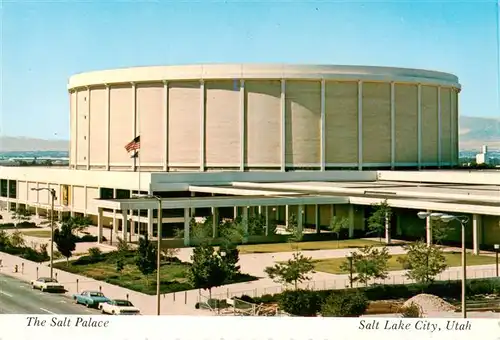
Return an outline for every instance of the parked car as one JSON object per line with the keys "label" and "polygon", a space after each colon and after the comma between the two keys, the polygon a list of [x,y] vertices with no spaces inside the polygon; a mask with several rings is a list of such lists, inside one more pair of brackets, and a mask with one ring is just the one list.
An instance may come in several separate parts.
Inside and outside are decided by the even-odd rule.
{"label": "parked car", "polygon": [[30,282],[33,289],[40,289],[42,292],[47,291],[61,291],[61,292],[65,291],[65,289],[63,285],[59,283],[58,282],[57,280],[46,277],[41,277],[37,279]]}
{"label": "parked car", "polygon": [[83,304],[88,307],[95,307],[99,306],[100,303],[108,302],[110,300],[106,297],[105,297],[103,293],[96,291],[83,291],[82,293],[73,295],[73,298],[76,304]]}
{"label": "parked car", "polygon": [[133,306],[131,302],[127,300],[116,299],[112,300],[100,304],[99,307],[103,314],[124,315],[140,315],[140,310]]}

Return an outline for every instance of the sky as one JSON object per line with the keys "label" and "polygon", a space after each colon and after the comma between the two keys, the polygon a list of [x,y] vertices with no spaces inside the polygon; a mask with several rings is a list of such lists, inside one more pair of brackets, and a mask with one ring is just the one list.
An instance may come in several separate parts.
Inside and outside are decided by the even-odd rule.
{"label": "sky", "polygon": [[497,5],[494,0],[458,1],[385,1],[345,2],[323,1],[126,1],[4,1],[0,3],[1,55],[0,82],[0,135],[58,139],[69,139],[69,99],[66,86],[69,76],[78,73],[103,69],[138,66],[210,63],[279,63],[364,65],[421,68],[453,73],[459,77],[462,88],[459,103],[461,115],[483,117],[500,117]]}

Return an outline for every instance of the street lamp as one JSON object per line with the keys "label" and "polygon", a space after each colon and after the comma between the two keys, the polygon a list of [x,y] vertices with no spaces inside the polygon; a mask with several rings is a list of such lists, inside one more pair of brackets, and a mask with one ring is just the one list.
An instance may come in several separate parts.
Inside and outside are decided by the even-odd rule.
{"label": "street lamp", "polygon": [[51,216],[50,218],[51,230],[50,255],[50,278],[53,279],[53,270],[54,248],[54,202],[57,198],[55,189],[47,187],[42,187],[44,188],[31,188],[32,191],[47,191],[50,193],[51,197]]}
{"label": "street lamp", "polygon": [[498,278],[499,274],[499,256],[500,244],[494,244],[494,247],[496,255],[496,275]]}
{"label": "street lamp", "polygon": [[444,222],[444,223],[448,223],[454,220],[460,222],[461,226],[462,255],[462,317],[467,319],[466,302],[466,268],[467,270],[466,261],[465,233],[465,227],[469,220],[468,216],[458,216],[440,213],[419,212],[417,214],[419,218],[423,219],[429,217],[436,220],[438,219]]}
{"label": "street lamp", "polygon": [[352,252],[349,252],[346,256],[349,262],[349,276],[350,288],[353,288],[353,256]]}
{"label": "street lamp", "polygon": [[161,251],[161,244],[162,222],[162,198],[158,196],[154,195],[143,195],[140,194],[131,196],[134,198],[149,198],[156,199],[158,203],[158,208],[157,223],[158,227],[157,234],[157,293],[156,291],[157,299],[157,315],[160,315],[161,308],[160,305],[161,300],[160,295],[160,273]]}

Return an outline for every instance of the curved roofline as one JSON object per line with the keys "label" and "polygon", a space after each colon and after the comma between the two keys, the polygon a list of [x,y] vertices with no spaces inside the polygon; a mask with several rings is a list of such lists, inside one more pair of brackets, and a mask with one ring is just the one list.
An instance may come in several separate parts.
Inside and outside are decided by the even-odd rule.
{"label": "curved roofline", "polygon": [[372,66],[336,65],[278,64],[200,64],[198,65],[147,66],[95,71],[77,74],[69,78],[68,88],[69,90],[81,87],[87,87],[96,85],[171,81],[188,80],[231,79],[314,79],[368,81],[392,81],[396,82],[429,84],[460,88],[458,77],[449,73],[418,69]]}

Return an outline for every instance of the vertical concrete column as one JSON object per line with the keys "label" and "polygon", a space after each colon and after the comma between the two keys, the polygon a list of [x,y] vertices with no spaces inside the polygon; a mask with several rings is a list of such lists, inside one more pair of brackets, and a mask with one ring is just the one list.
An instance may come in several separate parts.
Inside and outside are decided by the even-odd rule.
{"label": "vertical concrete column", "polygon": [[261,215],[262,213],[262,206],[258,206],[258,214]]}
{"label": "vertical concrete column", "polygon": [[240,95],[239,99],[240,127],[240,171],[245,171],[245,154],[246,142],[245,135],[246,125],[245,102],[245,81],[240,79]]}
{"label": "vertical concrete column", "polygon": [[281,147],[280,151],[281,155],[281,171],[286,172],[286,80],[282,79],[281,82],[281,94],[280,98],[281,118]]}
{"label": "vertical concrete column", "polygon": [[103,229],[103,208],[98,208],[97,224],[98,230],[98,242],[99,244],[102,243]]}
{"label": "vertical concrete column", "polygon": [[151,238],[153,234],[153,223],[154,225],[153,216],[153,209],[148,209],[148,214],[147,219],[148,217],[147,228],[147,232],[148,238]]}
{"label": "vertical concrete column", "polygon": [[87,86],[87,110],[85,115],[86,117],[86,137],[85,135],[87,147],[86,145],[87,150],[86,161],[86,169],[89,170],[90,168],[90,135],[91,131],[90,126],[90,119],[91,111],[90,113],[91,107],[91,91],[89,86]]}
{"label": "vertical concrete column", "polygon": [[320,113],[321,116],[320,121],[320,170],[325,172],[326,166],[326,84],[325,79],[321,79],[321,97],[320,104],[321,102]]}
{"label": "vertical concrete column", "polygon": [[205,127],[206,123],[205,111],[205,83],[203,79],[200,82],[200,172],[205,172],[205,146],[206,136],[205,131],[206,131]]}
{"label": "vertical concrete column", "polygon": [[269,206],[265,206],[265,236],[269,236],[269,221],[270,223],[269,216]]}
{"label": "vertical concrete column", "polygon": [[7,180],[7,212],[10,212],[11,210],[10,193],[10,180]]}
{"label": "vertical concrete column", "polygon": [[169,121],[168,116],[169,118],[169,103],[168,105],[169,97],[169,92],[168,81],[164,80],[163,83],[163,108],[164,118],[165,120],[163,126],[164,130],[163,134],[164,146],[164,152],[163,171],[168,171],[168,149],[169,147],[168,142],[168,138],[169,134],[168,133],[169,127],[168,123]]}
{"label": "vertical concrete column", "polygon": [[[427,246],[428,246],[432,245],[433,241],[432,228],[432,221],[430,216],[427,216],[426,219],[426,240]],[[426,211],[429,213],[430,213],[430,211]]]}
{"label": "vertical concrete column", "polygon": [[118,221],[116,213],[116,210],[113,210],[113,232],[116,234],[118,231]]}
{"label": "vertical concrete column", "polygon": [[297,214],[297,227],[300,232],[304,231],[303,230],[304,211],[304,205],[298,205]]}
{"label": "vertical concrete column", "polygon": [[362,81],[358,81],[358,134],[358,170],[362,170],[363,166],[363,83]]}
{"label": "vertical concrete column", "polygon": [[289,221],[289,207],[287,204],[285,207],[285,220],[284,218],[285,223],[285,227],[288,227]]}
{"label": "vertical concrete column", "polygon": [[219,219],[218,212],[218,208],[212,208],[212,237],[215,238],[217,237],[218,230],[218,223]]}
{"label": "vertical concrete column", "polygon": [[62,219],[62,212],[60,209],[58,212],[58,220],[61,221]]}
{"label": "vertical concrete column", "polygon": [[111,122],[110,97],[110,88],[108,84],[105,84],[106,88],[106,105],[105,109],[106,113],[106,166],[106,171],[110,171],[110,132]]}
{"label": "vertical concrete column", "polygon": [[248,208],[249,207],[245,206],[243,208],[243,222],[244,234],[243,243],[247,243],[248,241],[248,236],[247,238],[248,232]]}
{"label": "vertical concrete column", "polygon": [[128,230],[127,210],[122,210],[122,238],[125,242],[127,239],[127,228]]}
{"label": "vertical concrete column", "polygon": [[318,235],[319,234],[321,233],[320,218],[320,207],[317,203],[315,206],[315,231]]}
{"label": "vertical concrete column", "polygon": [[[191,217],[195,217],[196,209],[197,208],[191,208],[190,211],[190,215]],[[195,192],[191,192],[191,197],[195,197]]]}
{"label": "vertical concrete column", "polygon": [[473,254],[475,255],[479,255],[480,251],[480,246],[482,242],[482,216],[478,214],[474,214],[473,217],[472,221],[473,231]]}
{"label": "vertical concrete column", "polygon": [[236,219],[238,215],[238,207],[235,206],[233,209],[233,219]]}
{"label": "vertical concrete column", "polygon": [[349,207],[349,213],[348,217],[349,221],[349,227],[348,232],[349,238],[353,238],[354,236],[354,205],[351,204]]}
{"label": "vertical concrete column", "polygon": [[387,215],[385,219],[385,242],[388,244],[392,243],[391,242],[391,229],[390,220]]}
{"label": "vertical concrete column", "polygon": [[185,246],[189,246],[190,244],[190,219],[191,221],[190,209],[188,208],[184,208],[184,244]]}
{"label": "vertical concrete column", "polygon": [[391,95],[390,99],[391,103],[390,105],[391,109],[391,169],[395,169],[396,157],[396,135],[395,130],[396,132],[395,109],[395,83],[391,81]]}
{"label": "vertical concrete column", "polygon": [[417,131],[418,143],[417,147],[418,157],[418,168],[421,168],[422,164],[422,104],[422,89],[421,84],[418,84],[417,101]]}
{"label": "vertical concrete column", "polygon": [[438,96],[437,100],[438,104],[438,146],[437,144],[438,152],[438,167],[441,168],[442,158],[442,136],[441,132],[442,128],[442,119],[441,98],[441,86],[438,86],[437,91],[438,89]]}

